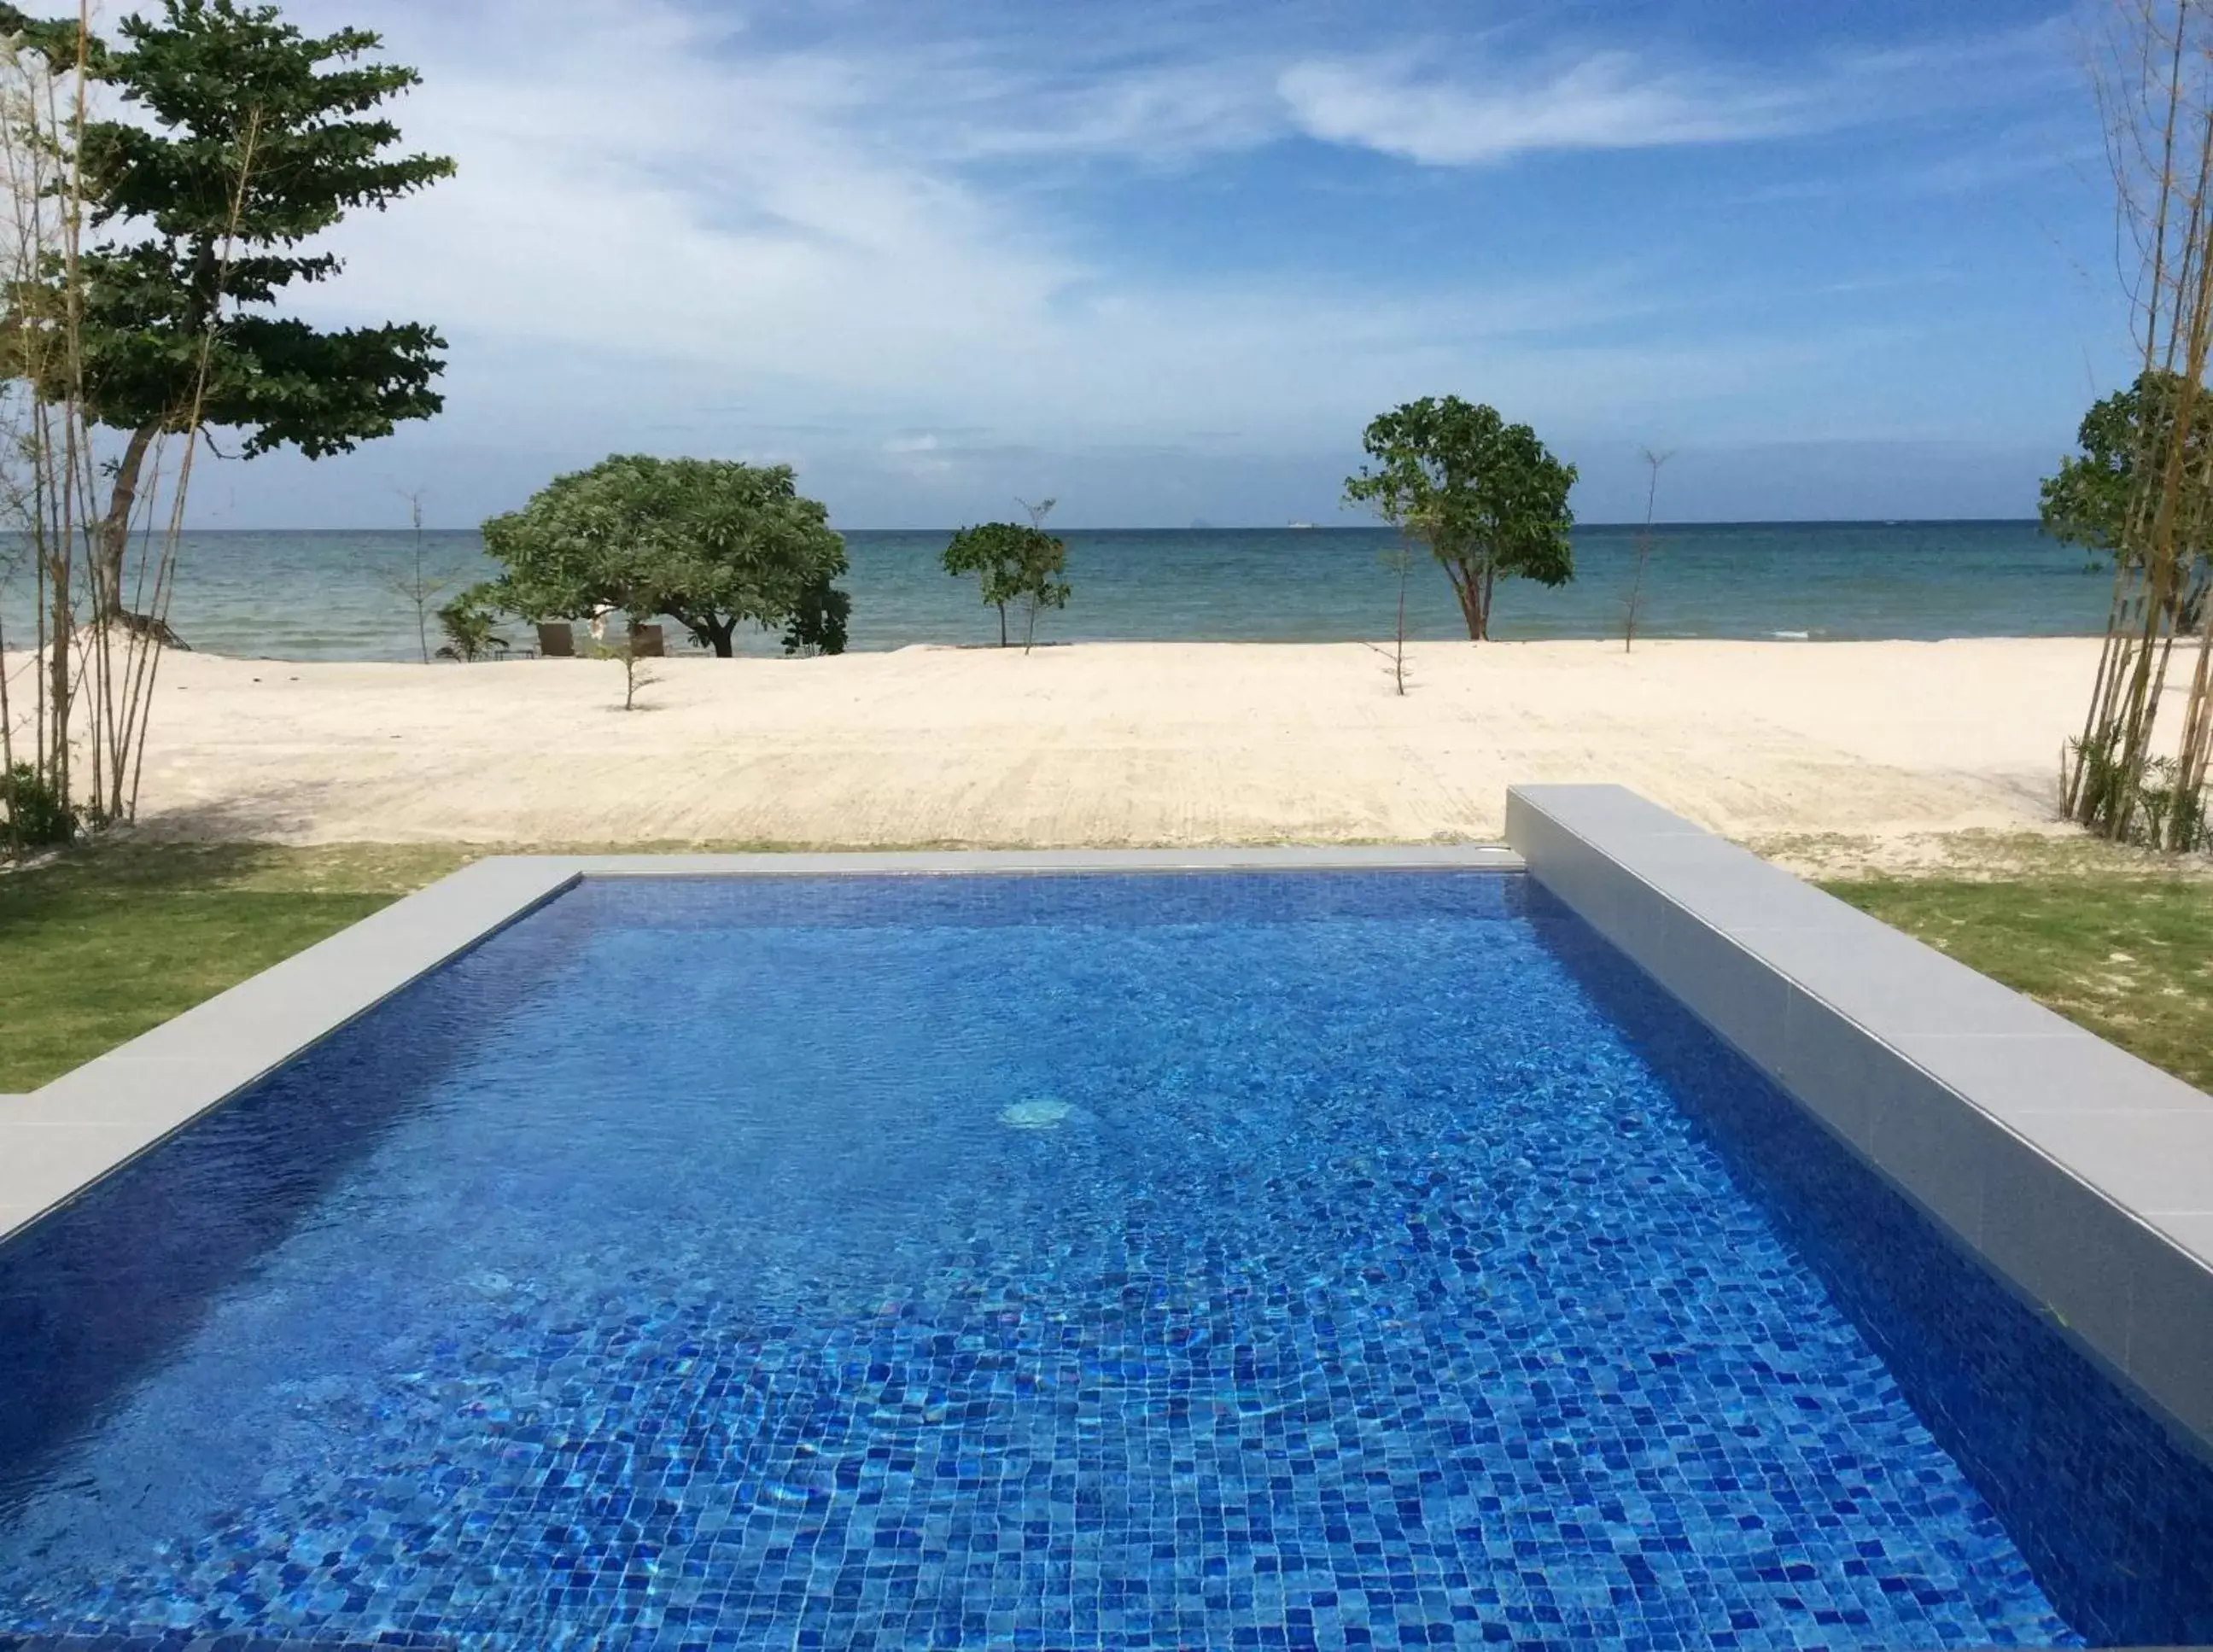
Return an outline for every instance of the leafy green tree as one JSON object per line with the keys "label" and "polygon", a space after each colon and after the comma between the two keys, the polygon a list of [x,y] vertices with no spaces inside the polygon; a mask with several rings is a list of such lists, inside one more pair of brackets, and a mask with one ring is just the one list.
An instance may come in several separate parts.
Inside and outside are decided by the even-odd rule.
{"label": "leafy green tree", "polygon": [[[2077,428],[2078,454],[2062,460],[2058,471],[2040,485],[2039,514],[2044,528],[2052,537],[2141,565],[2141,546],[2150,538],[2149,521],[2131,522],[2131,513],[2147,511],[2156,489],[2140,485],[2139,460],[2149,454],[2157,465],[2167,459],[2180,383],[2175,375],[2155,369],[2143,372],[2131,386],[2094,402]],[[2174,573],[2163,583],[2179,625],[2194,629],[2213,576],[2213,492],[2204,479],[2213,472],[2213,397],[2202,393],[2192,398],[2192,427],[2180,454],[2185,480],[2173,537]]]}
{"label": "leafy green tree", "polygon": [[1025,651],[1033,643],[1035,622],[1041,607],[1064,607],[1073,590],[1064,578],[1067,550],[1064,542],[1033,522],[1028,524],[991,522],[962,528],[954,534],[942,555],[942,565],[948,575],[978,576],[983,604],[998,609],[1001,647],[1008,646],[1007,609],[1009,603],[1021,603],[1027,612]]}
{"label": "leafy green tree", "polygon": [[529,620],[576,617],[613,607],[637,618],[668,614],[719,656],[730,657],[739,625],[783,629],[786,652],[842,652],[850,599],[832,583],[848,569],[842,538],[827,527],[826,506],[798,494],[789,466],[757,466],[733,461],[617,455],[588,470],[559,477],[520,509],[484,524],[485,547],[507,570],[496,588],[500,606]]}
{"label": "leafy green tree", "polygon": [[[342,261],[302,247],[355,209],[381,209],[454,173],[450,158],[395,153],[399,130],[375,111],[420,79],[409,67],[363,60],[381,45],[378,34],[355,27],[314,37],[283,21],[277,8],[220,0],[162,0],[157,17],[125,16],[113,43],[86,41],[87,72],[118,95],[131,118],[86,123],[79,152],[89,227],[108,236],[82,248],[73,287],[59,258],[9,295],[9,324],[58,323],[75,302],[79,360],[51,354],[52,381],[34,387],[55,403],[77,389],[93,421],[128,434],[114,466],[97,548],[113,604],[145,465],[158,437],[202,427],[238,432],[247,457],[290,446],[313,459],[340,453],[440,410],[441,337],[421,322],[325,331],[271,312],[286,288],[335,277]],[[0,21],[59,64],[77,60],[77,22],[37,23],[5,7]]]}
{"label": "leafy green tree", "polygon": [[1450,578],[1472,640],[1489,638],[1495,585],[1500,577],[1524,577],[1553,587],[1573,579],[1569,494],[1578,475],[1576,466],[1557,460],[1527,424],[1507,424],[1493,408],[1448,396],[1412,401],[1374,419],[1366,429],[1363,446],[1373,462],[1345,483],[1346,499],[1369,505],[1387,521],[1427,546]]}

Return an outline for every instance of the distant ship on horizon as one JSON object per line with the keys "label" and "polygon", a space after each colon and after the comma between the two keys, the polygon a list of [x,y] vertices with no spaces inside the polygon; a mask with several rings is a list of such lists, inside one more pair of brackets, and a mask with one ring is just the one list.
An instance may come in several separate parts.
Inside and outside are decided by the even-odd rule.
{"label": "distant ship on horizon", "polygon": [[1285,524],[1288,529],[1312,529],[1315,526],[1312,521],[1295,521]]}

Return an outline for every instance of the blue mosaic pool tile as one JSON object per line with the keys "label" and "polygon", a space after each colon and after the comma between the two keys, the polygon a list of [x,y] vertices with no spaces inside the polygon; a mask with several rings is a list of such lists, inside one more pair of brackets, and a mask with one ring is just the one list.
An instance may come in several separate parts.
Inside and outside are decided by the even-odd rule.
{"label": "blue mosaic pool tile", "polygon": [[1814,1120],[1714,1039],[1652,982],[1540,890],[1533,892],[1533,917],[1547,942],[1707,1133],[1739,1181],[1883,1356],[1900,1389],[2005,1522],[2043,1588],[2096,1645],[2213,1645],[2213,1462],[2125,1392],[2050,1319],[2023,1301]]}
{"label": "blue mosaic pool tile", "polygon": [[[1772,1143],[1771,1094],[1630,984],[1516,879],[1481,875],[1329,875],[587,885],[381,1009],[0,1253],[0,1632],[168,1643],[233,1635],[296,1648],[401,1637],[459,1647],[1811,1647],[2081,1643],[2052,1551],[2143,1569],[2108,1533],[2023,1539],[2023,1520],[2064,1514],[1984,1475],[1964,1432],[1916,1412],[1929,1351],[1886,1365],[1883,1299],[1771,1195],[1728,1125]],[[2062,1387],[2041,1397],[2094,1416],[2101,1399]]]}

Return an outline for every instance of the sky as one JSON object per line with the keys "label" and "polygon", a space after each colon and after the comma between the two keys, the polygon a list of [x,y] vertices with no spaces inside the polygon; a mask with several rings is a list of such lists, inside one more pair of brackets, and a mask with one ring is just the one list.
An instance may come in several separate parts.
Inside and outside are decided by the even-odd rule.
{"label": "sky", "polygon": [[424,81],[396,110],[410,145],[454,156],[455,179],[332,232],[347,271],[294,307],[320,325],[423,320],[448,341],[445,413],[344,459],[218,463],[194,482],[202,526],[403,526],[414,493],[432,525],[469,526],[613,451],[787,462],[844,527],[937,527],[1013,514],[1015,498],[1058,497],[1057,526],[1175,527],[1358,522],[1338,502],[1369,418],[1409,398],[1450,393],[1494,405],[1581,469],[1573,506],[1591,522],[1641,517],[1654,450],[1664,521],[2026,515],[2088,401],[2126,377],[2129,333],[2082,12],[2022,0],[1614,0],[1032,3],[1027,0],[291,0],[286,14],[311,30],[367,22]]}

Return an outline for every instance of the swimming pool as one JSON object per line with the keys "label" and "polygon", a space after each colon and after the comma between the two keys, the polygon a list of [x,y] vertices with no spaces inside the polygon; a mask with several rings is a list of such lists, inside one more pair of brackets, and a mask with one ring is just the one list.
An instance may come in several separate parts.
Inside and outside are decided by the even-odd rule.
{"label": "swimming pool", "polygon": [[2213,1478],[2083,1361],[1563,908],[1513,875],[1397,872],[587,881],[488,941],[0,1248],[0,1636],[206,1637],[434,1646],[1936,1646],[2185,1638],[2213,1622]]}

